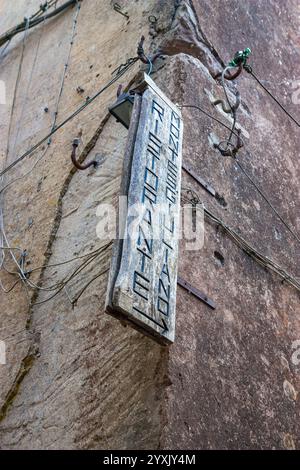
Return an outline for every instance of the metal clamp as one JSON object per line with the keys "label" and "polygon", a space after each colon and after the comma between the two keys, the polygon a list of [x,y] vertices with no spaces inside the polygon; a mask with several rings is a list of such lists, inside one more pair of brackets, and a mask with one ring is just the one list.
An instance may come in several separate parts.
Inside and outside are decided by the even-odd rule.
{"label": "metal clamp", "polygon": [[143,63],[148,64],[149,64],[149,62],[153,64],[155,60],[161,56],[162,54],[160,50],[151,57],[147,57],[144,51],[144,44],[145,38],[146,37],[142,36],[140,41],[138,45],[137,52],[138,57]]}
{"label": "metal clamp", "polygon": [[117,3],[114,3],[113,7],[115,11],[119,13],[123,16],[127,18],[129,20],[130,17],[129,16],[127,12],[122,12],[121,6]]}
{"label": "metal clamp", "polygon": [[[225,79],[230,81],[236,79],[241,73],[243,69],[243,63],[239,64],[238,69],[231,75],[232,74],[228,71],[224,76]],[[213,78],[217,79],[221,77],[222,76],[222,72],[220,72]]]}
{"label": "metal clamp", "polygon": [[[222,156],[229,156],[236,159],[236,155],[240,148],[244,147],[242,146],[244,145],[240,135],[241,133],[241,129],[236,129],[237,135],[235,134],[237,138],[237,141],[235,147],[234,144],[229,141],[222,141],[218,143],[220,144],[214,144],[214,148],[218,149],[220,152]],[[222,147],[223,142],[224,143],[226,144],[226,149],[222,148]],[[231,145],[232,149],[227,148]]]}

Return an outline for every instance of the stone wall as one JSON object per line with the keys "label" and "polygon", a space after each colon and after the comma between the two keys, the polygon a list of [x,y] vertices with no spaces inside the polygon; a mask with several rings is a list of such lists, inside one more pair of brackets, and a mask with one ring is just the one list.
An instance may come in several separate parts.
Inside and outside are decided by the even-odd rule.
{"label": "stone wall", "polygon": [[[6,233],[10,243],[28,251],[28,268],[47,267],[33,272],[29,279],[43,288],[54,284],[75,270],[87,258],[78,258],[103,247],[102,251],[52,300],[44,302],[53,292],[33,288],[27,293],[21,281],[10,294],[0,293],[0,337],[7,345],[7,364],[0,366],[0,446],[6,449],[53,448],[300,448],[299,425],[299,368],[292,360],[292,342],[300,338],[299,293],[253,260],[236,246],[218,226],[206,222],[204,248],[198,253],[187,251],[183,242],[179,260],[179,274],[214,300],[217,308],[213,310],[178,287],[176,341],[170,348],[165,348],[103,313],[111,248],[96,236],[99,203],[117,203],[127,130],[107,114],[107,107],[115,100],[118,83],[128,86],[138,77],[139,63],[126,75],[53,136],[51,144],[41,148],[6,174],[4,184],[27,173],[4,192],[4,217]],[[251,62],[257,74],[295,116],[299,106],[292,103],[293,83],[299,76],[299,67],[297,2],[219,0],[171,1],[119,1],[129,20],[112,9],[113,2],[102,0],[83,0],[75,25],[76,6],[13,39],[1,58],[0,80],[6,83],[7,103],[1,106],[1,167],[9,164],[50,130],[59,95],[57,122],[61,121],[110,80],[112,71],[136,53],[136,46],[142,34],[146,35],[146,49],[163,49],[166,58],[156,62],[152,78],[175,103],[198,104],[220,119],[231,124],[227,116],[211,104],[215,98],[223,97],[222,86],[214,77],[231,58],[236,50],[249,46],[253,51]],[[183,172],[183,186],[193,188],[207,207],[260,251],[276,261],[295,277],[299,276],[299,246],[232,159],[222,156],[211,146],[215,137],[226,138],[227,130],[194,109],[184,109],[184,160],[220,194],[215,199]],[[289,224],[299,230],[299,176],[297,128],[249,76],[244,73],[235,83],[243,98],[237,117],[246,146],[239,153],[239,160]],[[5,31],[38,9],[41,1],[0,0],[0,33]],[[103,163],[95,170],[75,171],[70,160],[71,142],[81,132],[80,158],[87,161],[96,155]],[[12,286],[14,278],[3,270],[0,277],[6,287]],[[69,301],[85,288],[74,308]],[[149,24],[149,14],[158,17],[155,25]],[[77,257],[72,263],[51,266]],[[9,258],[6,268],[15,269]],[[74,26],[75,35],[70,46]]]}

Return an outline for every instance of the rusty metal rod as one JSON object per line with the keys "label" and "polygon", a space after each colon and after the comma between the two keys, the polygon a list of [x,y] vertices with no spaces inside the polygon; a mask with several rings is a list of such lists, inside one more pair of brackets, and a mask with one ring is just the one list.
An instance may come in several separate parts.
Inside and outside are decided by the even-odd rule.
{"label": "rusty metal rod", "polygon": [[137,54],[139,59],[145,64],[149,64],[149,59],[151,63],[154,63],[155,60],[163,54],[159,51],[151,57],[148,58],[145,54],[143,45],[144,45],[145,38],[146,37],[142,36],[140,41],[138,45]]}
{"label": "rusty metal rod", "polygon": [[[42,16],[36,17],[38,18],[29,19],[28,29],[38,25],[40,23],[55,16],[67,8],[77,3],[77,1],[84,1],[82,0],[70,0],[65,3],[56,9],[52,12]],[[2,35],[0,37],[0,47],[13,38],[17,34],[25,30],[26,29],[27,19],[25,19],[22,23],[11,29]]]}
{"label": "rusty metal rod", "polygon": [[[239,64],[238,68],[231,76],[230,72],[227,72],[224,76],[225,79],[230,81],[236,79],[241,73],[243,69],[243,63]],[[220,72],[213,78],[217,79],[221,77],[222,76],[222,72]]]}
{"label": "rusty metal rod", "polygon": [[72,162],[77,169],[81,170],[85,170],[90,167],[92,166],[97,167],[98,163],[96,160],[91,161],[85,164],[82,164],[77,161],[76,156],[76,150],[79,144],[79,139],[77,138],[73,140],[73,147],[71,157]]}

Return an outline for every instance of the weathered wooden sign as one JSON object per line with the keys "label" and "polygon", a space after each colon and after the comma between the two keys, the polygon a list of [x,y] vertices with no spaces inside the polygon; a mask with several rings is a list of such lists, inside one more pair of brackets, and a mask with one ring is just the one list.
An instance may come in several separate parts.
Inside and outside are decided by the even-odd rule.
{"label": "weathered wooden sign", "polygon": [[128,207],[123,221],[119,219],[120,237],[115,242],[113,258],[111,265],[107,302],[107,312],[115,316],[132,323],[136,328],[164,343],[174,342],[175,326],[178,246],[183,124],[180,111],[161,91],[146,74],[142,86],[142,96],[136,95],[125,155],[121,193],[128,198]]}

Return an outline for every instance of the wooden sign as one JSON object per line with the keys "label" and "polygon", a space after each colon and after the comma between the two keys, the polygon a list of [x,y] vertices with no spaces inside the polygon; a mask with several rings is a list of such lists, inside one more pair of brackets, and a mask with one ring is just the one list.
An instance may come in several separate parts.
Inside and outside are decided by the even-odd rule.
{"label": "wooden sign", "polygon": [[174,342],[175,327],[179,221],[183,124],[180,111],[161,91],[146,74],[142,86],[142,96],[136,95],[125,155],[121,193],[128,198],[128,208],[120,212],[121,216],[125,213],[123,220],[119,220],[120,238],[115,243],[110,273],[107,301],[107,312],[129,322],[136,328],[164,343]]}

